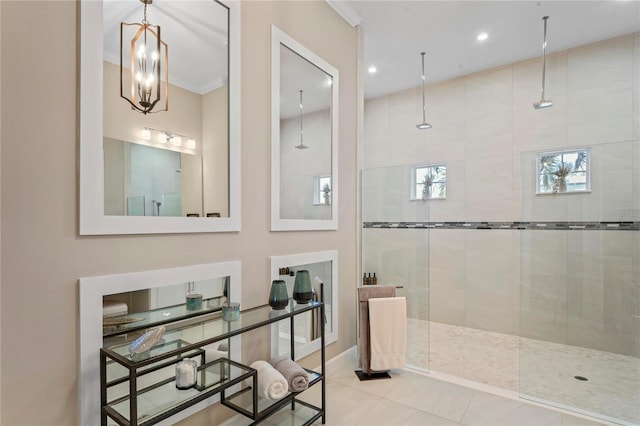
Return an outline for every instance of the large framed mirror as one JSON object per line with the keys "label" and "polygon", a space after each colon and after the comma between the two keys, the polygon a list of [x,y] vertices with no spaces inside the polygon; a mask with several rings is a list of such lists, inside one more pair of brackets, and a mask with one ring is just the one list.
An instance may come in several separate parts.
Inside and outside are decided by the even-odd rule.
{"label": "large framed mirror", "polygon": [[306,230],[335,230],[338,226],[338,107],[339,77],[337,69],[276,27],[272,27],[271,62],[271,130],[271,231]]}
{"label": "large framed mirror", "polygon": [[[324,284],[325,318],[319,318],[320,311],[316,310],[295,317],[294,332],[293,339],[296,359],[302,358],[320,349],[320,327],[325,326],[325,346],[338,340],[339,287],[338,282],[338,254],[337,250],[326,251],[270,257],[271,280],[282,280],[286,282],[288,294],[292,295],[296,272],[302,270],[308,270],[312,283],[315,298],[320,298],[320,283]],[[272,325],[271,340],[271,352],[273,357],[290,353],[290,343],[291,329],[289,321],[281,321]]]}
{"label": "large framed mirror", "polygon": [[[81,2],[80,168],[80,235],[171,233],[239,231],[240,226],[240,5],[237,1],[207,0],[180,1],[174,0],[105,0]],[[120,23],[141,23],[144,16],[148,23],[161,27],[162,52],[153,51],[153,66],[144,61],[145,69],[158,69],[157,86],[163,97],[154,110],[144,114],[131,105],[143,104],[144,87],[138,69],[145,48],[134,45],[136,33]],[[139,103],[131,103],[124,98],[137,96]],[[155,44],[146,43],[146,50],[155,49]]]}
{"label": "large framed mirror", "polygon": [[[200,321],[220,314],[221,304],[225,301],[242,302],[241,261],[229,261],[149,271],[81,278],[79,285],[79,333],[80,339],[79,362],[79,425],[100,425],[100,382],[99,351],[101,347],[121,344],[123,348],[152,327],[165,325],[169,336],[171,327],[178,327],[188,321]],[[217,398],[210,398],[160,423],[171,424],[216,402]],[[231,339],[226,357],[240,361],[241,336]],[[126,375],[126,370],[112,363],[107,369],[107,377],[111,380]],[[160,370],[148,375],[148,380],[155,379],[157,375],[175,375],[175,365],[169,365],[166,371]],[[140,405],[138,410],[148,410],[150,416],[163,406],[151,404]],[[128,386],[126,382],[111,388],[110,392],[129,394]],[[202,340],[204,336],[192,335],[193,342]],[[139,379],[139,385],[145,387],[145,379],[143,375]],[[167,336],[165,344],[174,344]],[[191,300],[199,300],[198,305],[192,304]],[[177,318],[181,321],[170,322]]]}

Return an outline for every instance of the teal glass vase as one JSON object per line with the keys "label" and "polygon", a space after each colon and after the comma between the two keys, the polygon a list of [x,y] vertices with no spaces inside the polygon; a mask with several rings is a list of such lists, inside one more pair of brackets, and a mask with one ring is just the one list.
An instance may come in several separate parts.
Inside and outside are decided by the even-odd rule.
{"label": "teal glass vase", "polygon": [[296,272],[294,287],[293,292],[293,299],[299,304],[305,304],[312,300],[313,295],[313,291],[311,283],[309,271],[307,270],[300,270]]}
{"label": "teal glass vase", "polygon": [[281,310],[285,308],[288,304],[288,295],[286,283],[284,280],[273,280],[271,286],[269,298],[269,305],[275,310]]}

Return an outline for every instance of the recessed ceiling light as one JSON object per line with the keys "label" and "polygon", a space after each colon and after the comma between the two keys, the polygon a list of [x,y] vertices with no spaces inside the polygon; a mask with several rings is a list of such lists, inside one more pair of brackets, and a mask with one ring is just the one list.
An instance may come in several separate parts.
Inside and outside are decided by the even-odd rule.
{"label": "recessed ceiling light", "polygon": [[488,33],[484,32],[478,34],[477,39],[479,41],[484,41],[488,39]]}
{"label": "recessed ceiling light", "polygon": [[368,68],[368,72],[371,74],[373,74],[377,72],[377,68],[375,66],[371,66]]}

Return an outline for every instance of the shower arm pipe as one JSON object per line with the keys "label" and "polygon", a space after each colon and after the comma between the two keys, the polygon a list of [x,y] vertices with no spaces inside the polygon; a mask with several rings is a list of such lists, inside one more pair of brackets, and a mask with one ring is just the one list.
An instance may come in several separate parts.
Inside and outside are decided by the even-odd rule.
{"label": "shower arm pipe", "polygon": [[544,22],[543,39],[543,59],[542,78],[541,95],[541,99],[544,100],[545,98],[545,86],[546,64],[546,56],[547,34],[547,21],[550,16],[545,16],[542,18]]}
{"label": "shower arm pipe", "polygon": [[422,62],[422,112],[423,118],[422,123],[426,123],[426,112],[425,93],[425,79],[426,81],[425,74],[425,60],[424,60],[426,52],[421,52]]}
{"label": "shower arm pipe", "polygon": [[300,110],[299,114],[300,128],[300,146],[303,146],[303,95],[303,90],[299,90],[300,98]]}

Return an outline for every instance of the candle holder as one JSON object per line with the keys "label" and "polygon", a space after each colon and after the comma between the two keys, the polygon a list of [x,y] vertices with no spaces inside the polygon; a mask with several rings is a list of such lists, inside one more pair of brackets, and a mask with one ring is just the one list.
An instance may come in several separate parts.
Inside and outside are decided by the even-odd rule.
{"label": "candle holder", "polygon": [[196,283],[193,281],[187,283],[187,289],[186,287],[187,292],[186,297],[186,307],[187,311],[196,311],[202,309],[203,303],[203,299],[202,294],[195,293]]}
{"label": "candle holder", "polygon": [[176,364],[176,376],[175,383],[177,389],[184,390],[192,388],[196,383],[197,364],[195,360],[190,359],[186,358]]}
{"label": "candle holder", "polygon": [[229,303],[222,306],[222,319],[229,322],[238,320],[240,315],[240,303]]}

